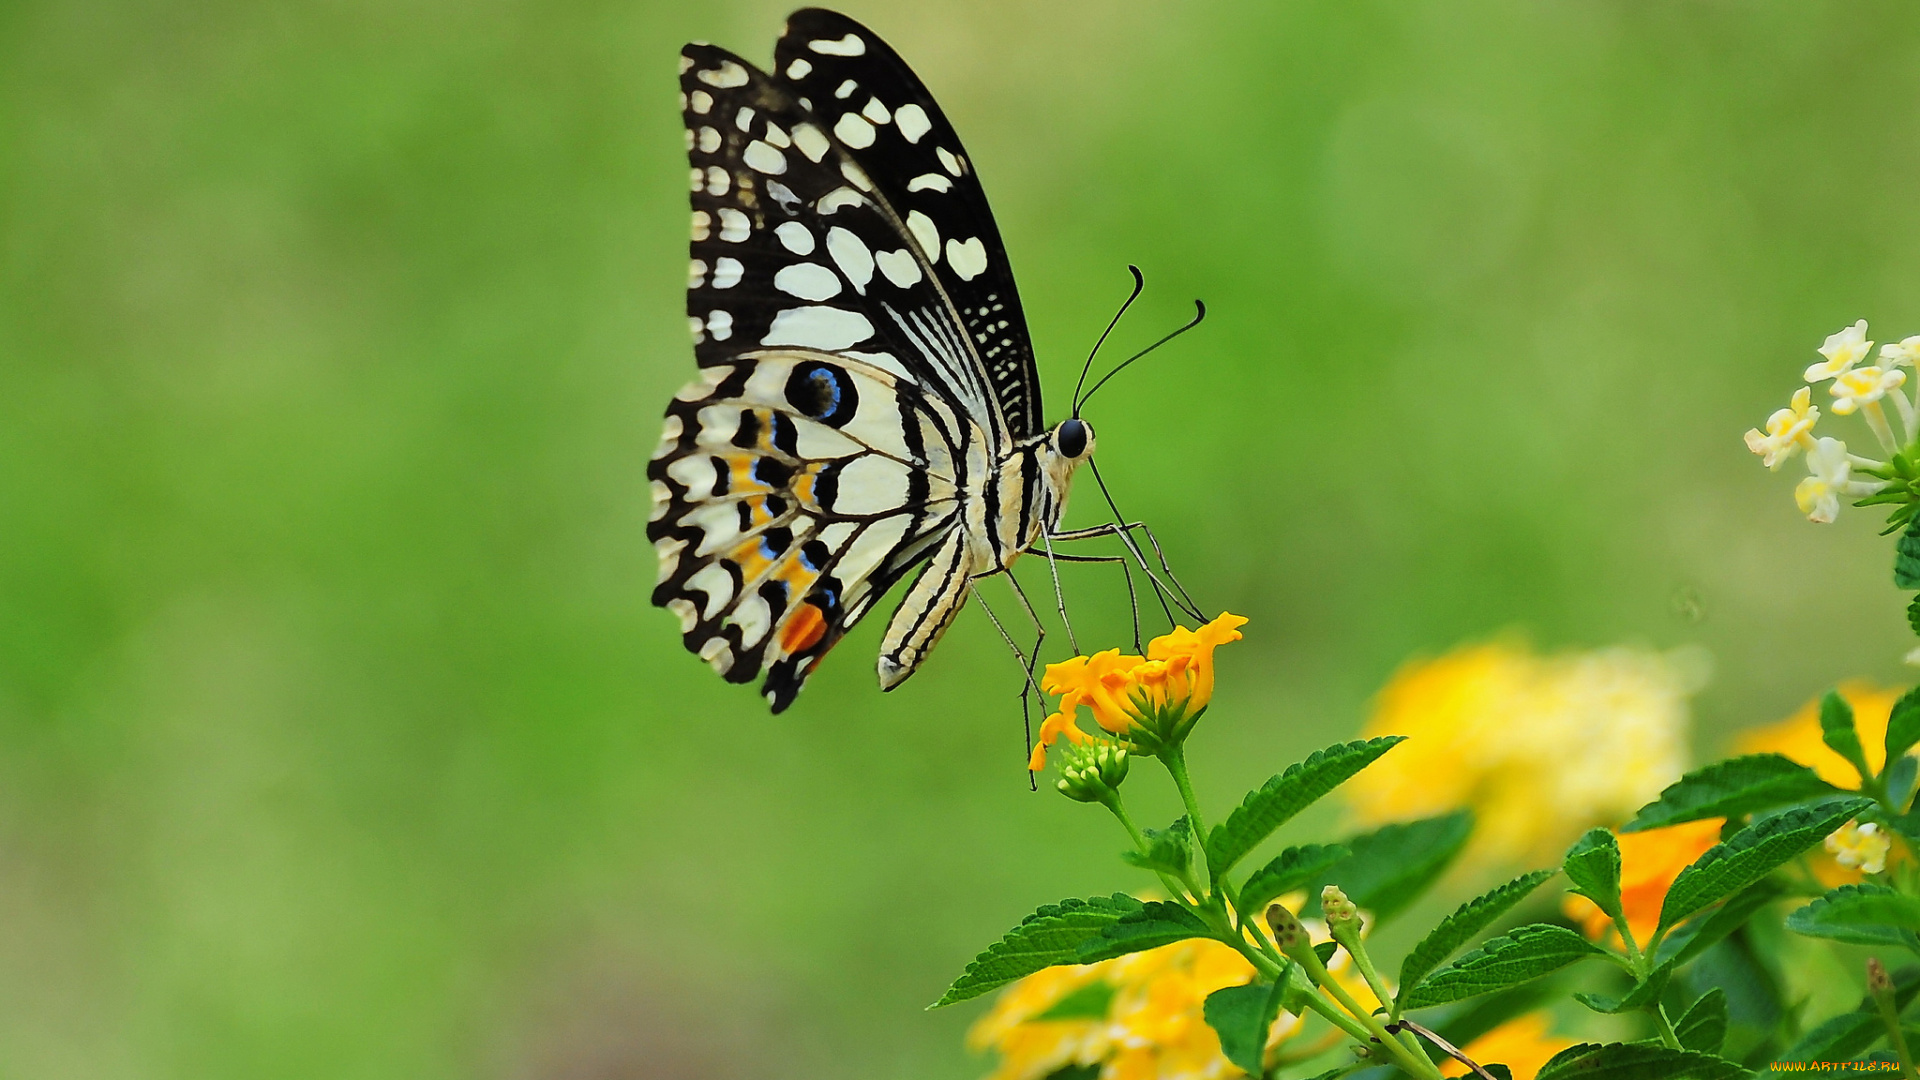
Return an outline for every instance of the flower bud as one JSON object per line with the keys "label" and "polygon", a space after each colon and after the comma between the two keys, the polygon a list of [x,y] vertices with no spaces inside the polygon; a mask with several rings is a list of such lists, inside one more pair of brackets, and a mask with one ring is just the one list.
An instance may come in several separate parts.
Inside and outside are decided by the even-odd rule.
{"label": "flower bud", "polygon": [[1072,748],[1060,767],[1061,777],[1056,787],[1069,798],[1084,802],[1105,802],[1113,797],[1129,771],[1129,755],[1126,747],[1118,742],[1101,739],[1090,739],[1086,744]]}
{"label": "flower bud", "polygon": [[1876,957],[1871,957],[1866,961],[1868,989],[1870,993],[1876,996],[1890,991],[1893,985],[1889,975],[1882,962]]}
{"label": "flower bud", "polygon": [[1357,924],[1359,917],[1359,909],[1338,886],[1329,884],[1323,889],[1322,902],[1322,911],[1331,929],[1341,929],[1350,924]]}
{"label": "flower bud", "polygon": [[1307,940],[1308,935],[1294,913],[1283,904],[1277,902],[1270,905],[1265,914],[1266,920],[1273,935],[1276,944],[1282,951],[1291,955],[1294,949]]}

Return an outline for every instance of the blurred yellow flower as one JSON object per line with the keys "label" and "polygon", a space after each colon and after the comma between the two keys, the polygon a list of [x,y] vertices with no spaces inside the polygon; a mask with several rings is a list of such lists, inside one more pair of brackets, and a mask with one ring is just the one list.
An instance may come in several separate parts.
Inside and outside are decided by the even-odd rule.
{"label": "blurred yellow flower", "polygon": [[1684,772],[1689,722],[1688,699],[1700,686],[1702,662],[1631,646],[1542,657],[1515,640],[1503,640],[1460,648],[1439,658],[1406,663],[1378,695],[1365,735],[1408,735],[1408,741],[1343,787],[1356,817],[1364,824],[1408,820],[1471,806],[1478,817],[1473,850],[1478,857],[1511,860],[1556,856],[1587,827],[1622,821]]}
{"label": "blurred yellow flower", "polygon": [[[1718,842],[1725,819],[1714,818],[1617,836],[1621,857],[1621,904],[1630,929],[1638,944],[1646,944],[1656,929],[1666,893],[1679,873]],[[1612,920],[1586,897],[1568,894],[1562,906],[1568,915],[1579,922],[1584,933],[1592,940],[1618,941]]]}
{"label": "blurred yellow flower", "polygon": [[1044,720],[1029,763],[1034,772],[1045,766],[1045,750],[1061,738],[1079,744],[1086,736],[1076,725],[1079,709],[1084,705],[1100,727],[1112,734],[1165,741],[1184,736],[1186,729],[1210,703],[1214,685],[1213,652],[1220,645],[1243,638],[1238,628],[1248,621],[1245,617],[1225,613],[1196,630],[1176,626],[1167,634],[1150,641],[1146,656],[1124,655],[1117,648],[1048,665],[1041,687],[1060,698],[1058,710]]}
{"label": "blurred yellow flower", "polygon": [[[1575,1040],[1549,1034],[1550,1016],[1543,1010],[1519,1016],[1500,1025],[1461,1048],[1466,1056],[1483,1065],[1497,1063],[1508,1065],[1515,1080],[1534,1080],[1541,1067],[1556,1054],[1574,1045]],[[1442,1073],[1450,1078],[1469,1075],[1467,1066],[1450,1059],[1442,1063]]]}
{"label": "blurred yellow flower", "polygon": [[[1813,769],[1823,780],[1841,787],[1857,788],[1861,781],[1855,768],[1823,742],[1819,720],[1820,700],[1812,699],[1784,720],[1743,734],[1735,742],[1734,749],[1737,754],[1778,753]],[[1865,681],[1848,681],[1837,687],[1838,693],[1853,709],[1856,728],[1869,766],[1878,772],[1885,760],[1885,734],[1893,704],[1901,697],[1901,690],[1881,688]]]}

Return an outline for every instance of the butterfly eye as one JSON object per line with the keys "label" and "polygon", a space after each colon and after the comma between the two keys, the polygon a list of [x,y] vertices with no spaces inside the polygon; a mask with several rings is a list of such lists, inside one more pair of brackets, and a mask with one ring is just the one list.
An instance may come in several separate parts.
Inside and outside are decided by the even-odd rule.
{"label": "butterfly eye", "polygon": [[1092,437],[1091,427],[1079,419],[1070,419],[1061,423],[1058,429],[1056,439],[1059,452],[1068,458],[1077,459],[1083,456],[1087,450]]}

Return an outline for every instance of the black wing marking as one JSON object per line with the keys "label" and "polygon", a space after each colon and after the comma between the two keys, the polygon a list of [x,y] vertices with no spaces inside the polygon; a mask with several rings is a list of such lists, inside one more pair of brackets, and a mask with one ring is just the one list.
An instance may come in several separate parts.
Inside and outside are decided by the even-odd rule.
{"label": "black wing marking", "polygon": [[692,231],[688,310],[697,359],[703,367],[728,363],[742,351],[769,346],[801,347],[867,359],[962,407],[998,444],[1006,441],[999,399],[940,285],[931,258],[879,190],[876,182],[785,86],[727,51],[698,43],[684,49],[681,79],[689,149]]}
{"label": "black wing marking", "polygon": [[914,72],[879,36],[854,20],[832,11],[812,8],[794,12],[776,49],[775,79],[784,82],[865,171],[881,194],[920,239],[945,291],[964,322],[1014,439],[1038,434],[1043,426],[1040,387],[1030,339],[1005,248],[971,161],[944,114]]}

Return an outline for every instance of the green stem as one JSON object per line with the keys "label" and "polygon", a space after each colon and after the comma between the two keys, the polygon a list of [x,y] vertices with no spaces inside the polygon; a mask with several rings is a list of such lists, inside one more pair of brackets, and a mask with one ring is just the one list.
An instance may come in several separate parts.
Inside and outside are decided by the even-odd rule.
{"label": "green stem", "polygon": [[[1143,855],[1148,853],[1149,847],[1143,834],[1123,808],[1119,794],[1116,792],[1102,802],[1123,826],[1136,846],[1136,850]],[[1182,884],[1163,871],[1154,871],[1170,895],[1177,898],[1183,894]],[[1190,881],[1186,886],[1191,889]],[[1193,895],[1198,895],[1196,889]]]}
{"label": "green stem", "polygon": [[1684,1049],[1678,1040],[1676,1032],[1667,1018],[1663,1007],[1656,1001],[1648,1010],[1654,1021],[1661,1042],[1670,1049],[1677,1050]]}
{"label": "green stem", "polygon": [[1309,979],[1327,993],[1368,1030],[1368,1042],[1379,1044],[1395,1057],[1401,1069],[1410,1075],[1428,1080],[1442,1080],[1438,1069],[1418,1048],[1411,1049],[1387,1031],[1379,1017],[1359,1004],[1328,972],[1310,946],[1303,942],[1297,956],[1292,949],[1287,950],[1305,971]]}
{"label": "green stem", "polygon": [[1188,820],[1203,869],[1208,871],[1207,880],[1211,880],[1211,868],[1207,865],[1205,847],[1206,832],[1199,808],[1199,804],[1190,780],[1184,756],[1184,745],[1177,743],[1163,750],[1160,758],[1175,782],[1187,811]]}

